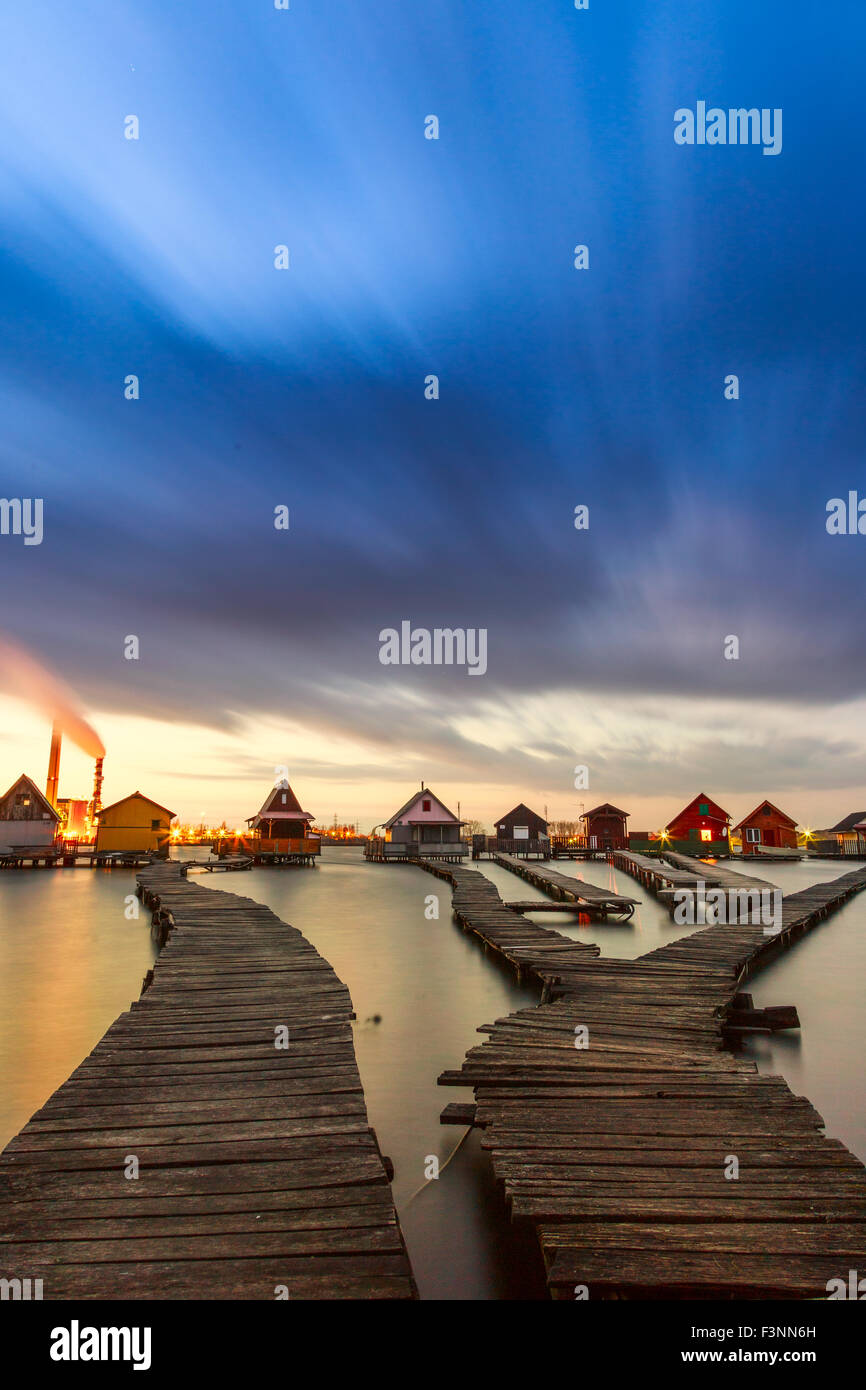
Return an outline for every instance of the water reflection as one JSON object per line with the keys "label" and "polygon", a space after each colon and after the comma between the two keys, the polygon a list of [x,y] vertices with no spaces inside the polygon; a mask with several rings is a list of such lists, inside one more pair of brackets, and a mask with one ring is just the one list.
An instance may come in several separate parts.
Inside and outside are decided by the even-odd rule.
{"label": "water reflection", "polygon": [[150,930],[150,915],[145,908],[137,920],[125,917],[127,896],[135,891],[134,871],[77,869],[8,870],[0,874],[0,1144],[5,1145],[90,1051],[114,1019],[139,996],[142,980],[157,954]]}

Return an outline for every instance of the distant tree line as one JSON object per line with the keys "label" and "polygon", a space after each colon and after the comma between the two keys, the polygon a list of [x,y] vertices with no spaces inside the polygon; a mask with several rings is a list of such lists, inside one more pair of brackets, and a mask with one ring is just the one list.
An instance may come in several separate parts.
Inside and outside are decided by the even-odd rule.
{"label": "distant tree line", "polygon": [[560,820],[550,822],[548,826],[549,835],[566,837],[571,838],[579,835],[583,833],[581,822],[570,820]]}

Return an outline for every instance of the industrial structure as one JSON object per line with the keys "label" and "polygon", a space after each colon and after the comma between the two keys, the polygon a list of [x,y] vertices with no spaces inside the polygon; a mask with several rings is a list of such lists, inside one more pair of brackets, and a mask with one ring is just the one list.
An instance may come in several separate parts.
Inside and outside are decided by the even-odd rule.
{"label": "industrial structure", "polygon": [[95,760],[93,792],[89,802],[74,798],[59,798],[59,783],[62,730],[60,723],[55,719],[52,727],[45,797],[50,805],[59,813],[60,827],[64,836],[90,841],[95,837],[97,823],[102,806],[101,802],[103,779],[104,754],[98,755]]}

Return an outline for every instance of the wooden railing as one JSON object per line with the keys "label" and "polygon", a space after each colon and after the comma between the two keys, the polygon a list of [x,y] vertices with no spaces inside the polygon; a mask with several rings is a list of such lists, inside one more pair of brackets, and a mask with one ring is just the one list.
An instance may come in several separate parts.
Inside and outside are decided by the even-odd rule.
{"label": "wooden railing", "polygon": [[551,843],[549,839],[533,838],[512,838],[501,836],[487,836],[485,849],[489,852],[495,851],[517,855],[524,854],[549,854]]}
{"label": "wooden railing", "polygon": [[272,838],[253,836],[231,836],[217,842],[215,849],[216,854],[236,853],[252,855],[263,853],[272,853],[278,855],[319,855],[321,851],[321,840],[317,837],[291,838]]}

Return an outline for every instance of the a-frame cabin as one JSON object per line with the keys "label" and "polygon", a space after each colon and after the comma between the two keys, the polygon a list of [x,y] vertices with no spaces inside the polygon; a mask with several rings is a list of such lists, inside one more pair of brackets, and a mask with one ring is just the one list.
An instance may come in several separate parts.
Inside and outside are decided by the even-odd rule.
{"label": "a-frame cabin", "polygon": [[321,853],[321,839],[310,831],[315,816],[303,810],[287,779],[282,778],[269,792],[260,810],[246,822],[250,829],[249,836],[244,836],[238,848],[243,852],[251,853],[258,862],[305,863]]}

